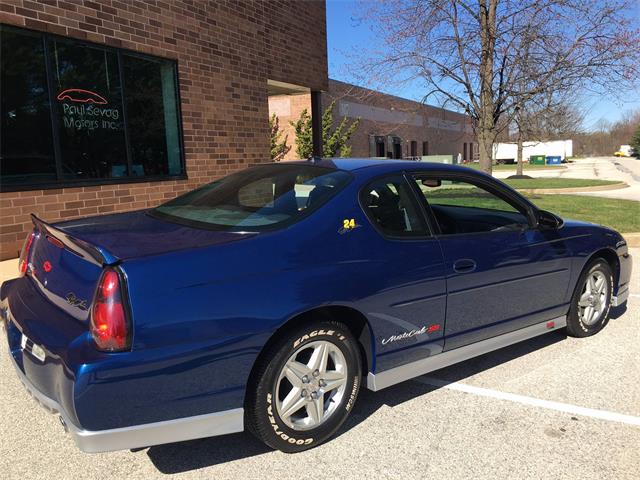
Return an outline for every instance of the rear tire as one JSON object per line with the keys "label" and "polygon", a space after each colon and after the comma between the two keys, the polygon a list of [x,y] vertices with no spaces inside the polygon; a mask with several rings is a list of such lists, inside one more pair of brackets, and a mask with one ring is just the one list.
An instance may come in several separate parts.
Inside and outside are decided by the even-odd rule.
{"label": "rear tire", "polygon": [[610,266],[603,258],[597,258],[590,262],[583,271],[578,281],[572,300],[567,321],[567,334],[574,337],[586,337],[596,334],[608,324],[613,288],[613,274]]}
{"label": "rear tire", "polygon": [[315,321],[283,334],[267,352],[254,377],[257,383],[253,386],[249,384],[245,409],[245,419],[248,430],[270,447],[289,453],[299,452],[319,445],[331,437],[347,418],[356,401],[361,382],[361,357],[357,342],[347,327],[338,322]]}

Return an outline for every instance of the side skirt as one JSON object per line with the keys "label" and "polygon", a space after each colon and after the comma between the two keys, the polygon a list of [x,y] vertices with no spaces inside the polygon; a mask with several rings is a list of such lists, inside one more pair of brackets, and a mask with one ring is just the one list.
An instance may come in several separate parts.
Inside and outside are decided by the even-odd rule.
{"label": "side skirt", "polygon": [[535,324],[527,327],[455,349],[377,373],[368,372],[367,388],[373,391],[378,391],[393,385],[460,362],[552,331],[566,327],[566,315],[551,320]]}

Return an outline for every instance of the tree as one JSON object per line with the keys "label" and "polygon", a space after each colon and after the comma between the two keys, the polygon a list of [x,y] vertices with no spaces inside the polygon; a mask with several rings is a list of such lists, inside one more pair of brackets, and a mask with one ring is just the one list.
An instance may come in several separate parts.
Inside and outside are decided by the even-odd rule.
{"label": "tree", "polygon": [[574,143],[574,153],[578,155],[590,156],[609,155],[618,150],[621,145],[629,144],[640,123],[640,109],[630,110],[623,113],[618,121],[612,122],[602,119],[598,120],[592,127],[590,131],[576,135]]}
{"label": "tree", "polygon": [[640,70],[640,32],[631,20],[634,16],[633,0],[619,0],[604,2],[587,2],[576,0],[390,0],[366,5],[364,17],[384,40],[385,49],[366,61],[369,66],[361,66],[366,79],[397,78],[425,86],[423,100],[452,105],[470,116],[478,139],[481,169],[491,173],[493,144],[502,127],[510,124],[512,118],[546,92],[588,90],[598,93],[621,93],[637,84]]}
{"label": "tree", "polygon": [[311,116],[308,113],[307,109],[303,109],[297,121],[290,121],[290,123],[294,128],[296,136],[295,140],[297,157],[301,159],[310,158],[313,153],[312,122]]}
{"label": "tree", "polygon": [[638,124],[638,125],[630,143],[631,146],[634,150],[634,154],[636,157],[640,157],[640,124]]}
{"label": "tree", "polygon": [[[353,120],[349,126],[349,117],[344,117],[334,129],[333,111],[336,102],[334,101],[324,111],[322,119],[323,157],[329,158],[336,157],[347,157],[351,155],[351,147],[347,143],[357,128],[360,122],[360,118]],[[312,129],[311,117],[305,108],[297,121],[291,121],[290,123],[294,128],[296,135],[296,152],[299,158],[307,158],[311,157],[313,152]]]}
{"label": "tree", "polygon": [[290,150],[291,146],[287,146],[288,136],[287,134],[282,141],[282,136],[283,132],[280,131],[279,120],[275,113],[269,118],[270,136],[270,149],[272,161],[281,161]]}
{"label": "tree", "polygon": [[517,175],[523,175],[523,141],[541,142],[571,138],[582,133],[582,125],[584,118],[584,113],[576,106],[577,102],[574,96],[561,96],[557,94],[550,94],[536,98],[536,102],[531,101],[523,104],[525,108],[516,107],[513,117],[513,121],[516,131],[515,139],[517,144]]}

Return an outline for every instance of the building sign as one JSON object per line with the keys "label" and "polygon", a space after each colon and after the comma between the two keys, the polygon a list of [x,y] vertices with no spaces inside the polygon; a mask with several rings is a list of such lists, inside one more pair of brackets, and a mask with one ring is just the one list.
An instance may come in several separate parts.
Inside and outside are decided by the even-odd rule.
{"label": "building sign", "polygon": [[87,90],[74,88],[64,90],[59,93],[56,98],[62,102],[62,118],[64,127],[68,129],[72,129],[80,131],[91,131],[99,129],[108,130],[120,130],[122,127],[120,120],[120,111],[116,108],[109,108],[107,100],[98,93]]}

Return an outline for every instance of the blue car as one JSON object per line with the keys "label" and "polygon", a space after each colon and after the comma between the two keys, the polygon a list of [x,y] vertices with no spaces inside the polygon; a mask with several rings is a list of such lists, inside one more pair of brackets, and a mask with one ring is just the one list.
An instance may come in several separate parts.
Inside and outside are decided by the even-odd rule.
{"label": "blue car", "polygon": [[27,238],[20,259],[20,277],[2,284],[0,302],[12,362],[26,389],[46,408],[56,413],[81,450],[88,452],[128,449],[248,430],[272,448],[294,453],[319,445],[333,435],[353,409],[362,386],[374,391],[508,345],[559,329],[579,338],[595,334],[606,326],[610,309],[627,301],[632,262],[624,238],[614,230],[588,223],[566,220],[539,208],[499,180],[469,169],[450,165],[364,159],[341,159],[292,162],[254,166],[204,186],[152,209],[49,224],[33,216],[34,230]]}

